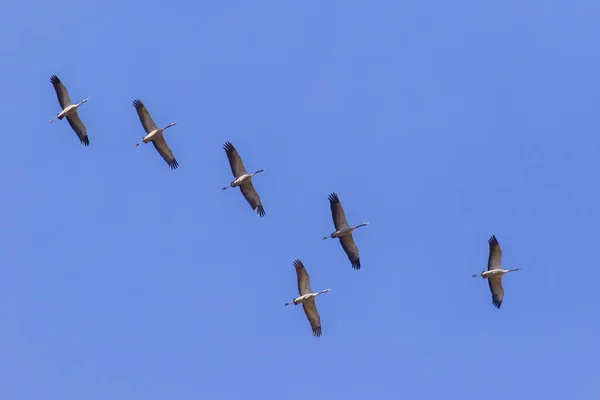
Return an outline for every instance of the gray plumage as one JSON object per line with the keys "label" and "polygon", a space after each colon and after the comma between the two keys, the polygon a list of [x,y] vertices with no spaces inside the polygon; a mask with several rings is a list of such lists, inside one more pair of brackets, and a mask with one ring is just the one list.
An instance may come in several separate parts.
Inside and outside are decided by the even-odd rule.
{"label": "gray plumage", "polygon": [[[249,175],[239,154],[235,148],[230,142],[226,142],[223,147],[226,153],[232,173],[234,177],[234,181],[230,185],[223,188],[223,191],[229,187],[234,187],[239,186],[241,192],[254,211],[261,217],[265,217],[265,212],[260,197],[257,192],[252,183],[252,176],[265,170],[261,169]],[[243,178],[241,182],[237,182],[238,178]]]}
{"label": "gray plumage", "polygon": [[[489,245],[488,271],[497,269],[501,269],[501,264],[502,252],[499,244],[495,236],[493,234],[488,241]],[[493,305],[499,309],[502,303],[504,294],[504,290],[502,286],[502,276],[493,276],[488,278],[488,282],[492,296]]]}
{"label": "gray plumage", "polygon": [[[313,298],[302,303],[304,312],[310,324],[314,336],[319,337],[322,335],[322,331],[320,317],[316,307],[315,299]],[[310,278],[301,260],[298,259],[293,262],[297,276],[298,290],[300,296],[312,293],[312,290],[310,284]]]}
{"label": "gray plumage", "polygon": [[173,170],[177,169],[179,165],[163,135],[164,130],[176,124],[174,122],[161,130],[160,130],[153,120],[149,112],[141,100],[137,99],[133,101],[133,103],[141,123],[147,134],[150,134],[156,131],[159,131],[148,140],[152,142],[157,151],[169,166]]}
{"label": "gray plumage", "polygon": [[329,237],[334,238],[339,238],[341,245],[350,261],[353,268],[357,270],[361,269],[361,264],[359,256],[359,251],[354,241],[352,233],[355,229],[367,225],[368,222],[352,227],[348,223],[345,216],[345,213],[338,196],[336,193],[331,193],[328,197],[334,225],[336,231],[330,235],[323,238],[326,239]]}
{"label": "gray plumage", "polygon": [[[69,124],[78,137],[82,145],[87,146],[90,144],[86,127],[78,115],[77,110],[78,106],[87,101],[87,99],[76,105],[73,104],[70,98],[66,87],[56,75],[52,75],[50,80],[55,90],[61,110],[61,113],[57,114],[57,119],[61,120],[66,117]],[[67,115],[61,115],[68,107],[72,107],[72,111],[68,111]],[[54,122],[53,118],[50,122]]]}

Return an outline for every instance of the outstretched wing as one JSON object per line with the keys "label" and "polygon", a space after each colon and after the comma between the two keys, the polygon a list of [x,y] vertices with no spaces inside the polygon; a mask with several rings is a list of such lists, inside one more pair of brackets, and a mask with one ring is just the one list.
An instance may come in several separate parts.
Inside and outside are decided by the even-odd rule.
{"label": "outstretched wing", "polygon": [[177,169],[179,165],[167,143],[163,136],[164,135],[153,136],[152,142],[154,146],[158,152],[167,163],[172,170]]}
{"label": "outstretched wing", "polygon": [[489,251],[488,266],[488,270],[501,269],[501,264],[502,252],[499,244],[495,236],[493,234],[488,241],[489,243]]}
{"label": "outstretched wing", "polygon": [[353,239],[352,233],[339,238],[340,242],[352,265],[353,269],[359,270],[361,266],[359,256],[359,252],[357,247]]}
{"label": "outstretched wing", "polygon": [[84,124],[81,120],[78,115],[77,110],[76,110],[66,117],[69,124],[75,132],[80,140],[81,144],[85,146],[89,146],[89,139],[87,133],[86,128]]}
{"label": "outstretched wing", "polygon": [[258,194],[254,187],[249,177],[239,186],[241,191],[241,192],[251,206],[253,210],[257,212],[260,217],[265,217],[265,212],[262,203]]}
{"label": "outstretched wing", "polygon": [[60,106],[64,110],[67,106],[72,105],[72,103],[68,93],[67,89],[61,81],[56,75],[52,75],[50,80],[56,92]]}
{"label": "outstretched wing", "polygon": [[328,197],[330,204],[331,211],[334,224],[336,231],[340,229],[345,227],[349,227],[346,219],[345,214],[338,197],[336,193],[331,193]]}
{"label": "outstretched wing", "polygon": [[133,106],[135,107],[136,111],[146,133],[149,133],[157,129],[158,129],[150,114],[141,100],[135,99],[133,102]]}
{"label": "outstretched wing", "polygon": [[302,303],[304,311],[308,319],[312,329],[314,336],[319,337],[322,335],[321,325],[319,313],[318,313],[315,302],[314,298],[304,303]]}
{"label": "outstretched wing", "polygon": [[223,147],[226,152],[229,162],[231,170],[235,178],[237,178],[247,173],[242,160],[240,156],[234,146],[230,142],[226,142]]}
{"label": "outstretched wing", "polygon": [[298,259],[293,262],[297,276],[298,290],[300,296],[307,294],[312,293],[312,290],[310,284],[310,278],[301,260]]}
{"label": "outstretched wing", "polygon": [[504,294],[504,290],[502,286],[502,277],[489,277],[488,280],[489,285],[492,295],[492,300],[495,307],[499,309],[502,303]]}

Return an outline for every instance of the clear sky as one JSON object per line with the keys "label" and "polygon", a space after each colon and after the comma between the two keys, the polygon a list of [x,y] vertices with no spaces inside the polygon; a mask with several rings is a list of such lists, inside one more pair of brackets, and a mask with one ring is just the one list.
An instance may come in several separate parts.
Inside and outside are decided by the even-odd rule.
{"label": "clear sky", "polygon": [[[0,237],[0,400],[27,400],[366,399],[600,399],[598,291],[599,190],[600,5],[598,1],[263,1],[151,1],[78,0],[63,10],[58,2],[5,1],[0,24],[0,72],[3,78]],[[253,180],[265,206],[266,218],[257,217],[238,190],[219,190],[233,179],[222,144],[230,140],[240,153],[248,170],[266,169]],[[337,191],[351,224],[372,223],[355,232],[363,269],[354,271],[338,242],[320,240],[333,231],[327,195]],[[303,260],[315,290],[332,289],[317,299],[324,336],[315,339],[301,307],[282,306],[297,295],[293,259]],[[144,102],[158,125],[180,122],[164,134],[181,167],[172,172],[151,145],[133,146],[145,135],[131,102],[138,97]],[[66,121],[47,123],[60,109],[49,77],[57,73],[75,101],[90,98],[79,110],[92,144],[83,148]],[[500,311],[493,307],[487,282],[470,276],[486,268],[490,235],[499,239],[505,268],[524,268],[504,277],[505,298]]]}

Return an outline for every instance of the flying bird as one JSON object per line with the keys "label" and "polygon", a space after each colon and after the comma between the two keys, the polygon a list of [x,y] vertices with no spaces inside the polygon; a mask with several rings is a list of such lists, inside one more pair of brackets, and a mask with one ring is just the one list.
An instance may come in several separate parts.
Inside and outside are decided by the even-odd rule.
{"label": "flying bird", "polygon": [[69,124],[75,132],[80,140],[81,144],[85,146],[89,146],[89,139],[87,133],[86,127],[79,117],[77,111],[78,107],[90,99],[86,98],[79,103],[73,104],[69,96],[67,89],[61,81],[56,75],[52,75],[50,80],[56,92],[60,106],[61,106],[62,110],[57,116],[50,120],[50,123],[54,122],[56,119],[61,120],[66,117]]}
{"label": "flying bird", "polygon": [[[142,101],[137,99],[132,102],[136,110],[142,125],[147,134],[142,140],[143,143],[147,143],[151,141],[158,152],[167,163],[171,169],[176,170],[179,166],[179,165],[171,150],[167,144],[164,138],[163,132],[167,129],[178,124],[174,122],[162,128],[158,128]],[[138,146],[142,143],[138,143],[134,146]]]}
{"label": "flying bird", "polygon": [[236,149],[234,147],[230,142],[226,142],[223,147],[226,152],[229,162],[231,170],[235,179],[227,186],[223,187],[222,190],[225,190],[230,187],[240,187],[241,192],[252,208],[260,217],[264,217],[265,213],[262,203],[259,196],[252,183],[252,177],[257,174],[264,171],[264,169],[260,169],[250,175],[245,168],[242,160]]}
{"label": "flying bird", "polygon": [[320,317],[315,304],[315,298],[319,295],[330,291],[330,289],[326,289],[322,291],[315,293],[312,292],[310,284],[310,278],[301,260],[298,259],[293,262],[297,276],[298,291],[300,296],[285,304],[287,306],[292,304],[297,305],[301,303],[308,320],[311,326],[312,330],[314,336],[319,337],[322,335]]}
{"label": "flying bird", "polygon": [[356,229],[368,225],[369,221],[353,227],[348,225],[343,208],[336,193],[331,193],[328,197],[330,204],[335,230],[331,235],[321,238],[324,240],[328,238],[338,238],[354,269],[359,270],[361,266],[358,249],[353,239],[352,232]]}
{"label": "flying bird", "polygon": [[516,268],[508,270],[502,269],[501,266],[502,251],[496,238],[493,234],[488,241],[489,243],[488,271],[482,271],[481,274],[473,274],[472,277],[476,277],[480,276],[484,279],[488,279],[489,286],[492,294],[492,302],[495,307],[499,309],[503,301],[504,294],[504,290],[502,286],[502,277],[507,273],[520,270],[520,268]]}

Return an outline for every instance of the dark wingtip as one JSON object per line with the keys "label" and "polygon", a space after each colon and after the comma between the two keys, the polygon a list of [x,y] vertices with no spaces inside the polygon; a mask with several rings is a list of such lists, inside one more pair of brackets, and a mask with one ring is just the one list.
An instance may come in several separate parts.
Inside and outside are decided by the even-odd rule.
{"label": "dark wingtip", "polygon": [[301,269],[305,267],[300,259],[297,259],[293,262],[293,266],[297,269]]}
{"label": "dark wingtip", "polygon": [[498,244],[498,242],[495,236],[496,235],[492,235],[489,239],[489,241],[488,239],[489,244],[493,245]]}
{"label": "dark wingtip", "polygon": [[53,84],[57,84],[61,82],[59,78],[55,75],[52,75],[50,78],[50,82]]}
{"label": "dark wingtip", "polygon": [[352,262],[352,267],[356,270],[360,270],[361,266],[360,259],[359,259],[354,262]]}
{"label": "dark wingtip", "polygon": [[338,195],[334,192],[332,192],[328,197],[329,201],[332,203],[338,203],[339,201]]}
{"label": "dark wingtip", "polygon": [[134,99],[132,105],[133,103],[133,105],[136,109],[142,107],[144,107],[144,105],[142,101],[138,99]]}
{"label": "dark wingtip", "polygon": [[228,152],[234,150],[234,146],[228,141],[223,145],[223,149]]}
{"label": "dark wingtip", "polygon": [[317,327],[319,328],[313,329],[313,335],[316,337],[320,337],[322,335],[322,331],[321,327]]}
{"label": "dark wingtip", "polygon": [[264,217],[265,215],[266,214],[262,205],[259,205],[257,209],[257,213],[260,217]]}
{"label": "dark wingtip", "polygon": [[89,143],[89,139],[90,138],[86,137],[80,140],[81,144],[85,146],[89,146],[90,142]]}
{"label": "dark wingtip", "polygon": [[498,309],[500,309],[500,307],[502,303],[502,301],[493,301],[493,305]]}
{"label": "dark wingtip", "polygon": [[178,169],[179,165],[176,159],[173,159],[173,161],[169,163],[169,167],[173,170],[174,170]]}

